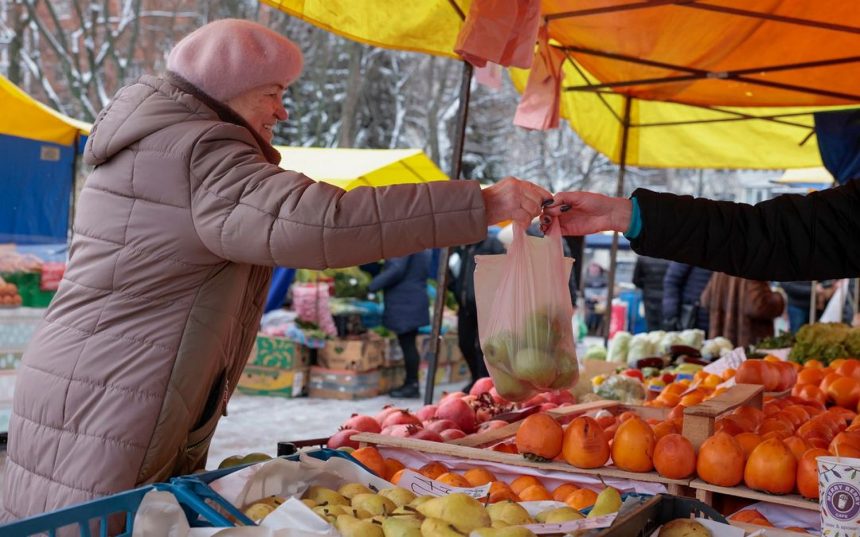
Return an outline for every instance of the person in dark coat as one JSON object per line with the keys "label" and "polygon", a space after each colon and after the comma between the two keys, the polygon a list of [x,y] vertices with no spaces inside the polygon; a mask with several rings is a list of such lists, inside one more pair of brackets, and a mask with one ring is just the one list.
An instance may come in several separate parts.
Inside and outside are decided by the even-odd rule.
{"label": "person in dark coat", "polygon": [[[662,306],[663,326],[664,330],[681,330],[691,328],[696,328],[707,331],[709,326],[709,317],[708,310],[700,305],[700,298],[711,277],[712,271],[705,269],[671,261],[668,266],[664,277]],[[691,312],[696,312],[694,317]]]}
{"label": "person in dark coat", "polygon": [[480,345],[478,333],[478,322],[474,281],[474,274],[476,266],[475,255],[493,255],[505,253],[505,247],[499,239],[489,234],[487,238],[480,242],[458,248],[457,252],[460,259],[459,271],[452,275],[452,289],[458,303],[458,346],[470,370],[471,380],[462,390],[467,393],[478,379],[489,376]]}
{"label": "person in dark coat", "polygon": [[397,335],[399,344],[403,352],[406,375],[404,385],[390,391],[389,395],[398,398],[419,398],[418,371],[420,359],[416,344],[418,329],[430,323],[427,280],[430,276],[430,267],[431,253],[427,250],[415,254],[386,260],[382,269],[373,279],[368,287],[371,292],[383,291],[384,302],[383,325]]}
{"label": "person in dark coat", "polygon": [[559,217],[564,235],[582,235],[607,230],[624,233],[636,253],[674,260],[745,278],[769,281],[819,280],[856,277],[860,272],[860,249],[857,244],[860,228],[860,181],[852,180],[840,186],[806,195],[786,194],[754,205],[703,199],[637,189],[630,200],[585,192],[568,192],[556,194],[553,204],[545,208],[541,223],[546,227],[554,216]]}
{"label": "person in dark coat", "polygon": [[663,281],[669,264],[666,260],[645,256],[638,256],[633,273],[633,283],[637,288],[641,289],[643,300],[647,330],[652,331],[661,329],[663,317],[662,313],[663,295]]}
{"label": "person in dark coat", "polygon": [[708,308],[710,320],[709,337],[721,336],[727,338],[739,347],[747,347],[774,335],[774,319],[780,316],[784,310],[785,302],[781,293],[772,290],[767,282],[743,279],[722,273],[714,273],[701,298],[703,308]]}

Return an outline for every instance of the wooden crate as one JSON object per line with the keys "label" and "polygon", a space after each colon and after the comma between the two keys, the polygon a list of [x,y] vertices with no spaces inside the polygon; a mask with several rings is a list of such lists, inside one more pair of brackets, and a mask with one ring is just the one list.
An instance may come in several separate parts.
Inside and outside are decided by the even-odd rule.
{"label": "wooden crate", "polygon": [[682,435],[691,441],[697,451],[703,442],[714,434],[716,419],[742,405],[748,405],[761,409],[764,394],[762,385],[744,384],[736,384],[724,393],[694,406],[685,409],[684,414]]}
{"label": "wooden crate", "polygon": [[806,499],[797,494],[781,495],[775,495],[753,490],[744,486],[728,487],[724,487],[713,485],[699,479],[695,479],[690,482],[690,486],[695,492],[696,498],[706,504],[712,506],[714,505],[715,496],[720,495],[724,495],[781,505],[800,508],[815,511],[819,511],[819,505],[817,501]]}

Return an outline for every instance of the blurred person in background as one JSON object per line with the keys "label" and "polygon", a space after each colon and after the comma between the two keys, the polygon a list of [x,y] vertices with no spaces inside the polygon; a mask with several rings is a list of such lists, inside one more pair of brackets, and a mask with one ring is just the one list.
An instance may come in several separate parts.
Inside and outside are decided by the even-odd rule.
{"label": "blurred person in background", "polygon": [[663,284],[662,315],[662,325],[664,330],[673,331],[696,328],[707,332],[709,325],[709,314],[706,308],[701,307],[700,298],[711,277],[712,271],[678,262],[670,262],[665,273]]}
{"label": "blurred person in background", "polygon": [[785,300],[780,292],[773,291],[767,282],[744,279],[717,272],[713,274],[701,297],[702,307],[707,309],[709,314],[709,327],[708,334],[710,338],[721,336],[727,338],[737,346],[747,347],[774,335],[774,320],[782,314],[785,308]]}
{"label": "blurred person in background", "polygon": [[661,330],[663,316],[662,311],[664,291],[663,284],[665,275],[669,265],[668,261],[647,256],[638,256],[634,269],[632,282],[642,293],[647,331]]}

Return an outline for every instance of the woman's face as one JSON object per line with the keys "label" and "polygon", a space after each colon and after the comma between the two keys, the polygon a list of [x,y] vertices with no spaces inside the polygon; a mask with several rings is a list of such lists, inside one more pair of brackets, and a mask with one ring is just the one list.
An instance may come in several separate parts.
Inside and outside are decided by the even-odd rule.
{"label": "woman's face", "polygon": [[273,136],[273,128],[278,121],[285,121],[288,115],[283,105],[283,95],[285,88],[279,85],[272,84],[255,88],[229,100],[225,103],[239,114],[263,139],[271,143]]}

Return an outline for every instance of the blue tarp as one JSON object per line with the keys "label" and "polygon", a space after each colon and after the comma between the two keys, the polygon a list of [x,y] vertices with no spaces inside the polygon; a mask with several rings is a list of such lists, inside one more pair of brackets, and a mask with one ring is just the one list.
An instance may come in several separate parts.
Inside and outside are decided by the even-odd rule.
{"label": "blue tarp", "polygon": [[12,242],[22,244],[65,243],[67,239],[71,196],[74,180],[74,146],[67,146],[6,135],[0,135],[0,192],[0,242]]}
{"label": "blue tarp", "polygon": [[814,113],[815,129],[819,149],[824,166],[833,176],[839,184],[843,184],[851,180],[860,178],[860,108],[840,111]]}

